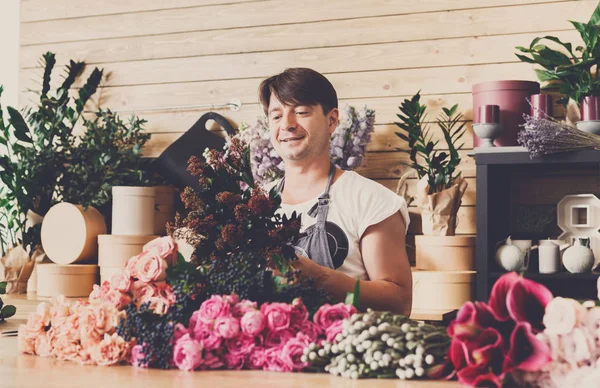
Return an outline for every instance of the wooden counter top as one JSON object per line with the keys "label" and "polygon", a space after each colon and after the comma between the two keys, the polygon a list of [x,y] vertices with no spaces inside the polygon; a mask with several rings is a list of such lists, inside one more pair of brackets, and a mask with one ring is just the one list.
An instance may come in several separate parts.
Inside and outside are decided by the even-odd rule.
{"label": "wooden counter top", "polygon": [[[326,374],[300,373],[283,373],[256,371],[213,371],[187,372],[176,370],[167,371],[150,369],[141,369],[128,366],[101,367],[95,366],[82,366],[73,362],[20,354],[17,354],[17,337],[0,337],[0,387],[5,388],[69,388],[91,388],[100,387],[105,388],[130,387],[151,388],[156,387],[165,388],[169,387],[186,388],[210,387],[217,388],[264,387],[321,387],[382,388],[386,387],[407,388],[440,388],[459,387],[458,382],[424,381],[404,381],[393,379],[350,380]],[[25,320],[12,318],[0,324],[0,332],[16,329]]]}

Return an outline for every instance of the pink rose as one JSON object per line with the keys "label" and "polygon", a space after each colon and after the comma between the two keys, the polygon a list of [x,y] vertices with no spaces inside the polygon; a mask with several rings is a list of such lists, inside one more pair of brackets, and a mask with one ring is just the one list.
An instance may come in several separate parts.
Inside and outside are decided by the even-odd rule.
{"label": "pink rose", "polygon": [[231,305],[235,305],[239,303],[240,301],[239,297],[237,294],[233,293],[229,295],[223,295],[222,297],[225,302],[230,304]]}
{"label": "pink rose", "polygon": [[104,335],[104,339],[96,346],[91,350],[90,354],[92,361],[101,366],[114,365],[124,360],[126,355],[127,355],[128,345],[126,341],[116,333],[111,335],[107,334]]}
{"label": "pink rose", "polygon": [[230,306],[222,297],[217,295],[213,295],[208,300],[204,301],[200,307],[199,311],[199,315],[200,319],[207,320],[214,320],[221,317],[225,317],[229,315],[230,311]]}
{"label": "pink rose", "polygon": [[126,306],[131,303],[132,299],[129,295],[120,291],[116,289],[111,289],[102,299],[102,301],[111,305],[115,307],[120,310]]}
{"label": "pink rose", "polygon": [[189,333],[192,337],[193,338],[195,338],[192,332],[191,331],[191,326],[189,330],[182,324],[181,323],[177,323],[174,328],[174,337],[175,341],[182,337],[184,335]]}
{"label": "pink rose", "polygon": [[325,331],[333,324],[337,321],[345,319],[351,316],[356,313],[355,307],[351,305],[347,305],[343,303],[339,303],[332,306],[333,305],[326,304],[320,307],[313,317],[314,323],[321,329]]}
{"label": "pink rose", "polygon": [[[300,332],[307,336],[311,342],[317,342],[321,334],[321,330],[313,323],[309,321],[305,321],[299,325],[295,325],[292,330],[296,333]],[[344,321],[339,321],[342,322]]]}
{"label": "pink rose", "polygon": [[303,369],[309,365],[309,363],[300,361],[303,354],[303,350],[310,344],[309,338],[299,333],[296,337],[292,338],[286,342],[282,349],[281,356],[283,360],[292,370],[299,371]]}
{"label": "pink rose", "polygon": [[243,356],[250,354],[255,346],[254,338],[246,334],[241,334],[237,336],[229,339],[225,341],[225,345],[229,353],[236,355]]}
{"label": "pink rose", "polygon": [[138,262],[140,258],[143,254],[141,253],[128,259],[127,264],[126,262],[125,270],[129,273],[132,278],[138,278],[137,267]]}
{"label": "pink rose", "polygon": [[173,238],[169,236],[157,238],[149,242],[143,246],[143,252],[153,252],[154,255],[166,261],[169,265],[173,265],[177,262],[178,256],[177,245]]}
{"label": "pink rose", "polygon": [[151,252],[143,252],[140,256],[135,269],[138,279],[147,283],[155,281],[160,281],[166,279],[166,270],[168,265],[166,261],[155,255]]}
{"label": "pink rose", "polygon": [[225,365],[221,359],[216,355],[212,352],[207,352],[204,358],[203,363],[201,366],[202,369],[216,369],[220,368]]}
{"label": "pink rose", "polygon": [[270,331],[275,331],[284,330],[289,328],[290,326],[292,307],[291,305],[284,303],[279,303],[265,303],[262,305],[260,310],[267,320],[267,325]]}
{"label": "pink rose", "polygon": [[257,310],[257,306],[256,302],[252,302],[247,300],[244,300],[234,305],[231,309],[231,313],[234,317],[238,318],[242,318],[247,312]]}
{"label": "pink rose", "polygon": [[218,333],[214,332],[215,331],[204,329],[206,330],[197,330],[193,332],[194,338],[199,341],[206,350],[216,350],[221,346],[222,340]]}
{"label": "pink rose", "polygon": [[300,298],[295,298],[292,302],[291,325],[298,325],[303,322],[308,320],[308,312],[305,306]]}
{"label": "pink rose", "polygon": [[265,341],[265,346],[268,348],[276,347],[280,347],[284,345],[287,341],[295,336],[295,333],[288,329],[289,330],[271,331],[266,334]]}
{"label": "pink rose", "polygon": [[265,350],[265,363],[263,367],[264,370],[282,372],[290,372],[293,370],[291,366],[283,360],[282,353],[282,347],[275,347]]}
{"label": "pink rose", "polygon": [[242,331],[243,332],[251,336],[256,336],[265,328],[266,322],[264,315],[258,310],[254,310],[245,313],[240,322]]}
{"label": "pink rose", "polygon": [[332,343],[334,343],[337,335],[342,333],[343,329],[343,320],[339,320],[332,324],[326,331],[326,341]]}
{"label": "pink rose", "polygon": [[260,346],[255,346],[250,355],[247,364],[250,369],[263,369],[266,361],[265,348]]}
{"label": "pink rose", "polygon": [[132,348],[131,353],[131,361],[132,366],[140,368],[147,368],[148,366],[148,361],[144,362],[144,360],[146,356],[143,352],[143,346],[141,345],[136,345]]}
{"label": "pink rose", "polygon": [[215,332],[219,334],[222,337],[226,339],[235,337],[240,332],[240,327],[238,319],[231,317],[220,317],[215,321],[214,328]]}
{"label": "pink rose", "polygon": [[123,270],[115,274],[110,280],[111,288],[116,289],[124,293],[129,292],[132,284],[131,276],[127,270]]}
{"label": "pink rose", "polygon": [[224,357],[226,366],[228,370],[239,370],[243,368],[245,360],[245,356],[231,353],[227,353]]}
{"label": "pink rose", "polygon": [[186,334],[176,341],[173,351],[173,360],[175,365],[182,370],[189,371],[197,369],[202,364],[202,349],[201,344],[190,336],[189,334]]}
{"label": "pink rose", "polygon": [[133,298],[137,300],[139,304],[144,303],[152,297],[156,295],[156,287],[151,283],[147,283],[138,280],[133,283],[131,288],[131,292],[133,296]]}

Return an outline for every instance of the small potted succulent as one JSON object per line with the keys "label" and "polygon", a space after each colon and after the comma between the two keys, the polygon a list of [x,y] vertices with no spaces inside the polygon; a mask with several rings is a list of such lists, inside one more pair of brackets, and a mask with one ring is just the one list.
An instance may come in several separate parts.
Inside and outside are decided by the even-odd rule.
{"label": "small potted succulent", "polygon": [[[600,59],[600,2],[587,23],[570,21],[581,36],[584,45],[573,48],[573,44],[563,42],[559,38],[552,36],[537,37],[526,47],[517,46],[516,49],[524,54],[515,54],[521,61],[539,65],[543,68],[534,69],[540,82],[547,82],[541,89],[558,92],[562,97],[557,101],[566,107],[570,103],[575,106],[579,106],[579,110],[574,110],[574,117],[567,117],[571,123],[581,120],[577,127],[583,130],[595,132],[597,125],[590,127],[589,122],[595,122],[600,123],[600,83],[598,63]],[[545,43],[561,47],[558,49],[549,48]]]}
{"label": "small potted succulent", "polygon": [[[458,209],[468,184],[457,169],[461,161],[459,151],[464,145],[461,140],[466,131],[463,115],[458,112],[458,104],[444,110],[437,119],[437,124],[444,138],[445,147],[441,147],[439,140],[434,140],[433,133],[426,123],[426,106],[421,104],[419,92],[410,99],[405,99],[399,108],[402,114],[398,114],[400,121],[395,123],[403,131],[395,133],[409,146],[398,150],[409,154],[410,163],[402,163],[415,170],[419,179],[417,185],[416,204],[421,210],[422,229],[423,235],[416,238],[417,264],[418,269],[444,269],[448,270],[473,269],[474,236],[455,236]],[[443,252],[443,262],[430,262],[440,255],[436,252]],[[426,263],[419,259],[426,257]],[[454,256],[457,260],[447,259]]]}

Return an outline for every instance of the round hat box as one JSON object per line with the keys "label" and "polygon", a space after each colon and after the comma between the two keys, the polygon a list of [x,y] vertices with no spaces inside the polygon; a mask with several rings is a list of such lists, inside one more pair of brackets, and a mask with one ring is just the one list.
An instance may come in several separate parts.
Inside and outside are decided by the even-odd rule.
{"label": "round hat box", "polygon": [[98,235],[99,252],[98,265],[102,268],[109,267],[124,268],[129,258],[140,254],[144,245],[161,236],[155,235],[134,236],[122,235],[105,235]]}
{"label": "round hat box", "polygon": [[475,261],[476,255],[476,236],[472,235],[448,236],[431,236],[417,235],[415,237],[416,255],[415,260],[416,268],[420,270],[437,271],[464,271],[475,270],[476,265]]}
{"label": "round hat box", "polygon": [[413,309],[424,310],[448,310],[459,309],[465,302],[473,300],[474,294],[475,271],[420,271],[413,268],[412,272],[413,282]]}
{"label": "round hat box", "polygon": [[91,292],[97,280],[98,266],[91,264],[83,264],[61,265],[50,263],[41,263],[36,265],[37,271],[37,295],[43,297],[52,297],[62,295],[69,297],[87,297]]}
{"label": "round hat box", "polygon": [[49,259],[55,263],[62,265],[91,262],[95,260],[98,250],[97,236],[106,233],[106,224],[103,216],[98,210],[91,206],[85,209],[80,205],[63,202],[55,205],[47,212],[42,223],[41,232],[41,240],[44,251]]}
{"label": "round hat box", "polygon": [[112,191],[113,198],[112,211],[112,224],[111,233],[115,235],[154,235],[155,203],[155,187],[143,187],[113,186]]}

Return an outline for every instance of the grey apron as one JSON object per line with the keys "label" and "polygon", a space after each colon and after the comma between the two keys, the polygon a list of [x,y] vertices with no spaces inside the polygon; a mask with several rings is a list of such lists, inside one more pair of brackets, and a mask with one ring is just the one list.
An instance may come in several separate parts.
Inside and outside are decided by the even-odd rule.
{"label": "grey apron", "polygon": [[[317,219],[316,223],[307,228],[295,244],[296,253],[307,257],[316,263],[323,266],[334,269],[334,266],[329,247],[326,225],[329,205],[329,193],[330,189],[336,169],[335,165],[331,163],[327,185],[325,191],[318,198],[318,202],[308,211],[308,215]],[[283,189],[285,177],[278,183],[277,190],[280,194]]]}

